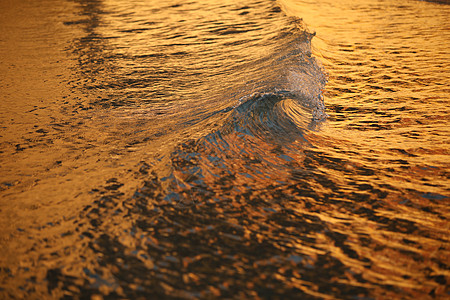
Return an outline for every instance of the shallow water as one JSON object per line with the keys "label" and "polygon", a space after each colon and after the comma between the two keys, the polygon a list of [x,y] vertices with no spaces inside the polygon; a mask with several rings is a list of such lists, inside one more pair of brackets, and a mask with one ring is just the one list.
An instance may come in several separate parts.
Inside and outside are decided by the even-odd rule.
{"label": "shallow water", "polygon": [[448,107],[450,8],[447,4],[407,0],[282,1],[157,1],[89,0],[67,1],[45,0],[0,3],[0,72],[7,75],[0,79],[0,166],[0,298],[96,297],[115,298],[291,298],[316,299],[445,298],[449,296],[449,141]]}

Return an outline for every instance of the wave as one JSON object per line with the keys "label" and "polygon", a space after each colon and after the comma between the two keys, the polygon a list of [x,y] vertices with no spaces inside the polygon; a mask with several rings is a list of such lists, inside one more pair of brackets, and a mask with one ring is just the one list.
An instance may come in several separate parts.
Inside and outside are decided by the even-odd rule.
{"label": "wave", "polygon": [[235,133],[243,134],[265,140],[270,140],[275,143],[290,141],[297,139],[303,139],[302,132],[316,122],[320,122],[326,117],[325,108],[322,98],[310,99],[306,98],[304,94],[283,90],[278,91],[261,93],[254,93],[239,100],[239,105],[233,108],[231,115],[220,130],[221,135]]}
{"label": "wave", "polygon": [[[293,143],[306,143],[305,132],[312,129],[327,117],[322,91],[326,83],[326,75],[320,63],[312,53],[311,42],[315,35],[308,31],[301,18],[287,16],[276,1],[249,1],[245,7],[231,1],[213,3],[194,2],[176,6],[163,7],[150,3],[137,11],[123,0],[107,4],[100,4],[94,12],[103,11],[108,13],[90,15],[93,20],[101,20],[104,26],[89,27],[89,36],[96,36],[95,40],[84,39],[74,42],[80,65],[78,70],[87,78],[81,88],[89,93],[92,100],[89,104],[100,123],[98,127],[106,128],[115,126],[130,133],[120,135],[125,139],[130,139],[129,144],[147,145],[150,139],[153,143],[145,149],[160,157],[165,157],[163,165],[158,167],[165,176],[175,169],[167,159],[176,158],[182,152],[193,153],[205,143],[211,146],[210,153],[219,157],[235,156],[231,149],[218,146],[232,143],[243,149],[249,148],[264,159],[265,148],[280,147],[287,150]],[[131,11],[136,17],[131,21],[126,17]],[[203,14],[206,10],[211,14],[206,19]],[[225,164],[233,164],[231,160],[225,159]],[[160,17],[170,14],[170,19]],[[69,26],[85,26],[77,23]],[[200,156],[207,155],[199,151]]]}
{"label": "wave", "polygon": [[[266,52],[257,59],[253,58],[234,69],[234,79],[226,82],[232,86],[225,90],[209,97],[208,101],[204,101],[205,106],[219,104],[217,109],[204,109],[204,113],[197,113],[195,118],[188,114],[187,120],[184,124],[189,127],[187,131],[193,137],[182,142],[170,156],[169,163],[170,174],[164,174],[171,182],[166,193],[179,199],[191,189],[204,189],[218,185],[209,177],[238,176],[245,173],[248,178],[253,178],[255,185],[267,184],[274,181],[282,182],[285,175],[292,171],[286,163],[301,153],[303,148],[309,144],[305,133],[324,121],[327,116],[322,91],[326,83],[326,75],[319,61],[312,55],[311,44],[314,35],[307,31],[301,19],[284,15],[285,22],[278,32],[273,34],[271,52]],[[223,186],[240,185],[236,182],[222,183]],[[203,127],[212,127],[211,131],[206,133]],[[222,103],[230,103],[225,107],[220,107]],[[205,132],[199,136],[197,132]]]}
{"label": "wave", "polygon": [[[305,141],[304,132],[313,128],[327,117],[322,91],[326,83],[326,75],[320,63],[312,54],[311,41],[315,35],[309,32],[301,19],[286,16],[282,11],[278,11],[277,30],[261,27],[260,30],[266,35],[250,45],[239,43],[242,33],[234,32],[226,35],[231,41],[220,47],[214,44],[210,49],[213,53],[203,58],[203,65],[210,65],[217,58],[214,53],[240,53],[233,59],[224,59],[213,68],[199,69],[199,73],[195,80],[201,83],[194,89],[187,89],[182,85],[176,90],[169,90],[172,94],[177,92],[181,98],[197,99],[194,101],[176,101],[166,97],[164,104],[152,102],[150,106],[135,108],[123,107],[115,112],[115,116],[127,118],[146,115],[150,118],[165,118],[178,119],[183,129],[176,129],[185,133],[179,142],[200,144],[208,140],[224,139],[222,143],[228,143],[228,136],[240,136],[240,143],[246,144],[249,139],[256,139],[285,147],[295,141]],[[174,73],[172,82],[179,80]],[[186,82],[186,75],[181,79]],[[269,23],[261,25],[269,27]],[[217,151],[229,151],[223,149]]]}
{"label": "wave", "polygon": [[236,189],[227,194],[237,196],[246,190],[265,189],[273,183],[289,182],[292,177],[293,168],[291,163],[303,160],[302,152],[309,144],[306,133],[325,120],[327,116],[323,97],[321,93],[326,81],[325,75],[319,63],[308,52],[312,35],[302,32],[301,36],[286,41],[277,53],[271,54],[271,63],[253,74],[267,73],[266,80],[255,89],[241,90],[236,104],[220,110],[210,115],[204,122],[221,124],[218,128],[207,134],[195,139],[191,139],[179,145],[169,158],[170,174],[166,174],[165,200],[181,203],[210,198],[221,198],[216,191]]}
{"label": "wave", "polygon": [[311,47],[311,39],[315,36],[306,30],[301,20],[297,18],[287,17],[289,26],[283,29],[276,37],[274,52],[249,62],[243,66],[236,76],[241,81],[243,72],[247,80],[243,83],[235,80],[235,86],[230,87],[218,100],[210,102],[216,103],[220,101],[230,103],[230,105],[220,110],[214,110],[203,118],[198,118],[197,122],[213,117],[221,119],[215,121],[223,125],[218,131],[223,135],[239,133],[280,144],[297,139],[303,139],[303,131],[310,129],[319,123],[325,120],[327,116],[322,91],[326,83],[326,75],[321,65],[312,54]]}

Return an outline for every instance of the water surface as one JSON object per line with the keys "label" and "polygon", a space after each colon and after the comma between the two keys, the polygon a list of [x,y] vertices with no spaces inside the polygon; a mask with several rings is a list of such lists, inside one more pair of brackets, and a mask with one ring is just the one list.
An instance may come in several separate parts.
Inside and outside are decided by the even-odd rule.
{"label": "water surface", "polygon": [[155,1],[89,0],[67,1],[46,0],[1,3],[0,62],[1,79],[0,218],[0,295],[5,298],[140,298],[286,298],[319,299],[444,298],[449,296],[449,161],[448,157],[449,5],[438,3],[408,0],[320,1],[267,0],[225,1]]}

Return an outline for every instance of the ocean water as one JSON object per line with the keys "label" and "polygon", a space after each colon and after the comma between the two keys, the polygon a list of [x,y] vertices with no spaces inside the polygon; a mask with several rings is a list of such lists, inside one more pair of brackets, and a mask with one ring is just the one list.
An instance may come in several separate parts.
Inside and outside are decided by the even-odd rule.
{"label": "ocean water", "polygon": [[114,0],[0,1],[0,256],[0,299],[82,298],[91,299],[195,299],[199,298],[326,299],[443,299],[450,298],[449,147],[450,7],[446,1],[430,2],[411,0],[320,0],[250,0],[136,1]]}

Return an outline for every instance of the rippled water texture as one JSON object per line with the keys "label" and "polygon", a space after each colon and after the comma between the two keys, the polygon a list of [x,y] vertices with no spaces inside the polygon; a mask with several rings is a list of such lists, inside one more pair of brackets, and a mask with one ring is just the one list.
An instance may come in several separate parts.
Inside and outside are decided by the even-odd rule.
{"label": "rippled water texture", "polygon": [[449,8],[445,1],[383,0],[340,1],[270,0],[221,1],[25,0],[0,2],[0,278],[0,299],[84,298],[151,298],[380,299],[445,299],[450,297],[449,192]]}

